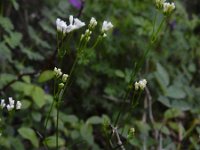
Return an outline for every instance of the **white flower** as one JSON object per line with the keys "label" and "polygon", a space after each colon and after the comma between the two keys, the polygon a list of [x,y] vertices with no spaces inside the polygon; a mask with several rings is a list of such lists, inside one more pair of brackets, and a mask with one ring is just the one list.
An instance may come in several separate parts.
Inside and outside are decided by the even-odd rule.
{"label": "white flower", "polygon": [[8,104],[7,106],[7,110],[10,111],[13,109],[14,109],[14,105],[12,105]]}
{"label": "white flower", "polygon": [[63,74],[62,79],[63,82],[66,82],[68,78],[68,74]]}
{"label": "white flower", "polygon": [[174,3],[170,3],[166,2],[163,4],[163,12],[166,14],[170,14],[175,8],[175,4]]}
{"label": "white flower", "polygon": [[68,32],[67,33],[73,32],[72,31],[80,28],[86,25],[85,24],[85,23],[81,21],[77,18],[73,19],[75,18],[71,15],[69,17],[69,25],[65,24],[67,23],[62,20],[58,18],[57,18],[56,22],[57,28],[57,30],[62,32],[64,33]]}
{"label": "white flower", "polygon": [[104,21],[102,27],[102,32],[105,32],[111,29],[112,27],[113,29],[113,26],[111,22]]}
{"label": "white flower", "polygon": [[72,31],[80,28],[86,25],[85,24],[85,23],[81,21],[77,18],[73,18],[73,17],[71,14],[69,17],[69,24],[70,22],[69,26],[67,26],[65,31],[68,33],[72,32]]}
{"label": "white flower", "polygon": [[71,25],[67,26],[65,31],[68,33],[73,32],[71,31],[75,30],[75,26],[70,24]]}
{"label": "white flower", "polygon": [[67,25],[66,22],[65,22],[59,18],[57,18],[56,21],[57,30],[64,33],[66,32]]}
{"label": "white flower", "polygon": [[73,31],[74,29],[75,31],[75,26],[73,25],[74,19],[72,15],[70,15],[69,18],[69,24],[66,28],[65,32],[69,33]]}
{"label": "white flower", "polygon": [[17,111],[19,108],[20,110],[22,105],[20,101],[17,101],[16,106]]}
{"label": "white flower", "polygon": [[139,83],[137,82],[135,82],[135,90],[138,90],[139,88]]}
{"label": "white flower", "polygon": [[158,9],[163,8],[163,4],[164,4],[166,0],[156,0],[156,6]]}
{"label": "white flower", "polygon": [[9,103],[10,105],[14,105],[15,102],[12,97],[9,97]]}
{"label": "white flower", "polygon": [[71,14],[69,17],[69,21],[70,25],[73,25],[73,16]]}
{"label": "white flower", "polygon": [[147,83],[146,79],[141,80],[139,81],[139,85],[141,90],[145,90],[143,89],[145,88]]}
{"label": "white flower", "polygon": [[142,89],[140,90],[144,90],[144,88],[145,88],[147,83],[146,79],[143,79],[138,82],[135,82],[135,90]]}
{"label": "white flower", "polygon": [[6,105],[5,102],[5,101],[3,98],[1,101],[1,104],[0,104],[3,109]]}
{"label": "white flower", "polygon": [[81,21],[77,18],[76,19],[75,17],[74,22],[75,29],[78,29],[86,25],[85,24],[85,23]]}
{"label": "white flower", "polygon": [[62,77],[62,73],[61,69],[54,67],[54,71],[56,76],[59,78],[61,75]]}
{"label": "white flower", "polygon": [[89,24],[89,27],[93,28],[97,25],[97,21],[96,20],[94,17],[92,17]]}

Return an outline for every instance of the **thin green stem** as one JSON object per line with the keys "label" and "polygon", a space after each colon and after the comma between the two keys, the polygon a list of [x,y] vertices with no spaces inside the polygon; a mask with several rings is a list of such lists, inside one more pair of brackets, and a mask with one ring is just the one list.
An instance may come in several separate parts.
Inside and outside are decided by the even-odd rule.
{"label": "thin green stem", "polygon": [[151,40],[152,44],[155,43],[155,42],[157,39],[159,32],[160,32],[163,25],[166,19],[166,17],[164,17],[161,22],[156,32],[155,31],[155,35],[154,33],[153,36]]}
{"label": "thin green stem", "polygon": [[60,101],[58,98],[57,105],[57,112],[56,125],[56,144],[57,150],[58,150],[58,135],[59,131],[58,127],[59,119],[59,109],[60,105]]}
{"label": "thin green stem", "polygon": [[55,91],[56,87],[56,82],[57,84],[56,79],[55,77],[54,80],[54,94],[53,98],[54,96],[53,101],[51,104],[51,106],[48,112],[47,118],[45,124],[45,132],[47,127],[47,126],[50,116],[51,113],[53,108],[54,103],[56,98],[55,99],[56,95],[56,89]]}
{"label": "thin green stem", "polygon": [[47,126],[50,116],[51,113],[53,108],[54,103],[54,99],[53,101],[50,108],[48,112],[47,118],[45,122],[45,132],[47,127]]}
{"label": "thin green stem", "polygon": [[92,47],[93,50],[101,40],[103,38],[101,37],[103,36],[99,35],[96,41]]}

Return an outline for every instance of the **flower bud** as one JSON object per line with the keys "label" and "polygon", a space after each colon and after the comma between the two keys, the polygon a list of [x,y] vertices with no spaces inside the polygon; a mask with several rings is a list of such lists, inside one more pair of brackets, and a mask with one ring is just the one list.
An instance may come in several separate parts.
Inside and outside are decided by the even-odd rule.
{"label": "flower bud", "polygon": [[66,82],[68,78],[68,74],[63,74],[62,79],[63,82]]}
{"label": "flower bud", "polygon": [[94,17],[92,17],[89,24],[89,27],[93,28],[97,25],[97,21],[96,20]]}
{"label": "flower bud", "polygon": [[63,89],[64,88],[64,84],[62,83],[61,83],[58,85],[59,89]]}

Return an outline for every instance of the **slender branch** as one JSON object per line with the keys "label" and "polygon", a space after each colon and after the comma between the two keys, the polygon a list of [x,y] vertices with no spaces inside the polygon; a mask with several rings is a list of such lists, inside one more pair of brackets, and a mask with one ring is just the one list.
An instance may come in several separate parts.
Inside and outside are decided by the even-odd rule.
{"label": "slender branch", "polygon": [[117,139],[117,143],[119,147],[120,145],[121,150],[126,150],[121,140],[117,129],[118,129],[118,128],[111,125],[112,130],[112,134],[115,134]]}
{"label": "slender branch", "polygon": [[58,150],[58,131],[59,117],[59,108],[60,104],[59,103],[59,99],[57,102],[57,112],[56,125],[56,144],[57,150]]}
{"label": "slender branch", "polygon": [[150,91],[148,87],[145,87],[145,90],[148,102],[148,108],[149,114],[148,112],[151,123],[154,123],[155,122],[154,119],[152,111],[152,97]]}

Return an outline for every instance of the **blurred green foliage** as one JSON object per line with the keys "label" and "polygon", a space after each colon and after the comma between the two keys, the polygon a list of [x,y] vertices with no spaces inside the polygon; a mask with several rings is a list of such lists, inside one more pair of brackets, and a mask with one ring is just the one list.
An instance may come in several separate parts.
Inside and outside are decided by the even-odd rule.
{"label": "blurred green foliage", "polygon": [[[82,20],[88,22],[93,15],[99,23],[106,19],[111,20],[115,27],[111,35],[95,49],[87,49],[84,58],[80,60],[73,77],[73,82],[62,104],[59,125],[60,136],[59,145],[65,149],[109,149],[106,145],[104,130],[109,122],[113,122],[120,108],[124,94],[131,76],[131,71],[134,67],[133,63],[139,60],[147,47],[148,41],[151,35],[153,17],[156,11],[153,1],[143,0],[126,1],[122,0],[87,0],[80,16]],[[176,10],[167,21],[155,45],[151,50],[137,78],[148,78],[148,90],[144,93],[138,106],[131,112],[127,111],[120,120],[119,127],[126,149],[156,149],[161,146],[164,150],[179,149],[200,149],[199,139],[200,129],[200,61],[200,26],[199,11],[192,13],[193,3],[188,0],[191,5],[180,1],[176,1]],[[47,128],[47,138],[44,129],[44,122],[52,101],[52,75],[51,71],[57,63],[54,56],[56,48],[56,34],[55,19],[60,17],[66,20],[70,14],[78,15],[79,11],[66,0],[37,1],[2,0],[0,4],[0,90],[1,98],[6,98],[10,96],[22,101],[23,108],[11,117],[6,112],[2,112],[1,121],[2,135],[0,139],[0,149],[24,150],[40,149],[44,148],[44,140],[52,150],[55,146],[55,123],[56,110],[54,107]],[[75,47],[79,37],[78,32],[73,36],[74,40],[71,44],[71,53],[65,57],[62,69],[68,73],[75,57]],[[135,135],[130,141],[126,141],[129,129],[135,127]],[[157,17],[161,22],[161,14]],[[187,11],[185,6],[187,4]]]}

